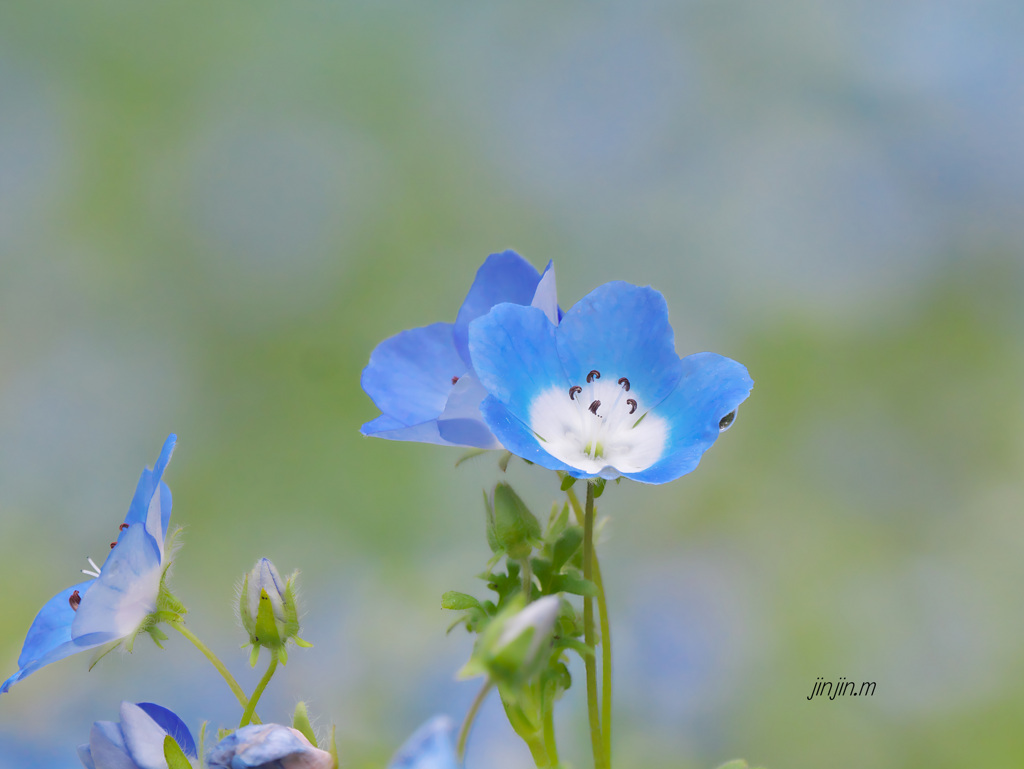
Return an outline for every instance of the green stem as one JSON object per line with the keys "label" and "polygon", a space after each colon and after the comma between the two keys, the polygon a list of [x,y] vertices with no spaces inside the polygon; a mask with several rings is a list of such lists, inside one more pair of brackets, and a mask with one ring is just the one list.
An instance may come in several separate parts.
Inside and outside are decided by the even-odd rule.
{"label": "green stem", "polygon": [[[587,686],[588,713],[595,769],[609,769],[608,759],[604,749],[598,700],[596,664],[594,656],[588,655],[585,659]],[[588,482],[584,522],[583,557],[583,577],[588,581],[593,579],[593,538],[594,516],[594,486]],[[584,631],[585,643],[592,649],[596,649],[593,605],[591,597],[584,596]]]}
{"label": "green stem", "polygon": [[270,650],[271,658],[267,670],[251,696],[246,706],[239,724],[239,728],[246,726],[251,722],[255,711],[255,708],[265,689],[275,672],[279,661],[278,655],[275,650]]}
{"label": "green stem", "polygon": [[478,693],[465,717],[458,737],[457,746],[457,754],[460,765],[464,763],[464,759],[466,747],[470,730],[480,708],[493,685],[493,681],[488,678]]}
{"label": "green stem", "polygon": [[527,602],[529,602],[531,597],[532,579],[532,563],[528,557],[521,560],[522,582],[522,589]]}
{"label": "green stem", "polygon": [[[602,732],[605,754],[611,758],[612,708],[612,652],[609,616],[604,585],[598,559],[596,552],[592,552],[593,570],[593,580],[600,592],[597,598],[601,633],[602,661]],[[569,488],[566,494],[579,524],[583,525],[585,521],[585,513],[573,489]]]}
{"label": "green stem", "polygon": [[[198,649],[213,665],[225,680],[243,708],[248,707],[248,699],[238,682],[214,653],[181,622],[168,622],[167,624],[176,629]],[[254,712],[252,718],[257,723],[262,723]]]}
{"label": "green stem", "polygon": [[559,761],[554,724],[554,712],[553,703],[545,701],[543,721],[544,741],[546,746],[549,759],[552,766],[559,766]]}
{"label": "green stem", "polygon": [[549,754],[544,740],[536,733],[529,735],[520,734],[528,746],[537,769],[549,769],[554,765],[550,763]]}

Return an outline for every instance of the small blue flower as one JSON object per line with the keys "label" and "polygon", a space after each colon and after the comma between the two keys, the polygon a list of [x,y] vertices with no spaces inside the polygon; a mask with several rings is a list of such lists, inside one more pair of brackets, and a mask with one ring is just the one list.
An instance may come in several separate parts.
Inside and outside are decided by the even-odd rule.
{"label": "small blue flower", "polygon": [[386,769],[458,769],[458,764],[453,736],[454,732],[454,723],[447,716],[435,716],[416,731],[396,753]]}
{"label": "small blue flower", "polygon": [[120,709],[120,723],[102,721],[94,723],[88,744],[78,746],[79,758],[86,769],[167,769],[164,748],[165,737],[170,735],[186,755],[197,759],[197,748],[192,736],[184,722],[174,712],[155,704],[122,702]]}
{"label": "small blue flower", "polygon": [[242,727],[224,738],[214,747],[207,752],[206,760],[209,769],[331,769],[336,765],[330,753],[314,747],[298,730],[278,724],[262,724]]}
{"label": "small blue flower", "polygon": [[702,455],[731,424],[738,406],[748,397],[753,383],[743,365],[714,353],[699,353],[680,359],[676,353],[666,303],[659,291],[614,281],[596,289],[570,309],[557,326],[535,308],[503,303],[470,325],[470,346],[476,373],[490,394],[480,407],[485,421],[507,450],[544,467],[564,471],[577,478],[615,478],[621,476],[648,483],[666,483],[695,469]]}
{"label": "small blue flower", "polygon": [[378,344],[362,374],[361,385],[382,412],[381,416],[363,425],[360,431],[365,435],[391,439],[495,449],[502,447],[481,418],[480,403],[487,394],[475,375],[468,345],[469,326],[472,321],[485,314],[496,304],[505,302],[536,307],[553,322],[558,322],[558,312],[553,267],[549,264],[543,275],[512,250],[490,255],[480,268],[454,323],[439,323],[402,332]]}
{"label": "small blue flower", "polygon": [[171,493],[161,478],[175,445],[176,437],[172,435],[166,440],[154,469],[143,471],[125,521],[120,527],[117,539],[101,569],[90,560],[93,571],[82,570],[92,577],[57,594],[43,606],[30,628],[18,661],[19,670],[0,686],[0,693],[41,667],[73,654],[134,636],[157,607],[157,600],[164,569],[164,544],[171,512]]}

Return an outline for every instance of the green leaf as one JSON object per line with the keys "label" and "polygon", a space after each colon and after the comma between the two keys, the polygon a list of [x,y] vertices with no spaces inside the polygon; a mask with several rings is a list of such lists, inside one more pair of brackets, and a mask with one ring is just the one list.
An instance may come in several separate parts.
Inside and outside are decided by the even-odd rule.
{"label": "green leaf", "polygon": [[329,740],[328,751],[332,757],[333,761],[333,765],[332,769],[337,769],[339,765],[338,752],[336,742],[336,727],[332,723]]}
{"label": "green leaf", "polygon": [[464,462],[486,453],[487,449],[475,448],[476,449],[471,449],[464,453],[455,463],[455,467],[459,466]]}
{"label": "green leaf", "polygon": [[570,475],[566,474],[563,478],[560,485],[560,491],[566,491],[572,487],[575,483],[577,479]]}
{"label": "green leaf", "polygon": [[558,574],[551,580],[551,593],[565,592],[583,596],[595,597],[600,594],[597,586],[592,582],[574,574]]}
{"label": "green leaf", "polygon": [[575,525],[566,528],[555,544],[553,549],[552,562],[552,567],[555,572],[559,571],[562,567],[573,555],[579,548],[583,540],[584,533],[581,527]]}
{"label": "green leaf", "polygon": [[595,499],[601,496],[605,488],[607,481],[603,478],[597,478],[591,482],[594,488],[594,492],[593,495]]}
{"label": "green leaf", "polygon": [[575,639],[567,638],[563,638],[556,641],[556,646],[563,648],[570,648],[576,651],[584,660],[589,657],[594,657],[595,653],[594,649],[582,642]]}
{"label": "green leaf", "polygon": [[500,483],[495,486],[493,497],[493,511],[495,536],[499,544],[512,559],[522,559],[528,557],[532,548],[532,543],[540,538],[541,531],[539,522],[508,483]]}
{"label": "green leaf", "polygon": [[511,452],[505,451],[501,456],[498,461],[498,465],[500,469],[503,473],[507,471],[507,467],[509,462],[513,456]]}
{"label": "green leaf", "polygon": [[478,599],[471,595],[456,591],[448,591],[443,594],[441,602],[442,608],[453,610],[463,610],[473,608],[482,610],[482,607]]}
{"label": "green leaf", "polygon": [[169,769],[194,769],[182,749],[170,735],[165,735],[163,746],[164,756]]}
{"label": "green leaf", "polygon": [[491,550],[496,556],[502,552],[502,548],[501,544],[498,540],[495,529],[494,510],[489,496],[486,491],[483,492],[486,514],[486,535],[488,544]]}
{"label": "green leaf", "polygon": [[310,742],[313,746],[317,746],[315,734],[308,716],[308,712],[304,701],[299,701],[296,705],[293,715],[293,727],[303,734]]}

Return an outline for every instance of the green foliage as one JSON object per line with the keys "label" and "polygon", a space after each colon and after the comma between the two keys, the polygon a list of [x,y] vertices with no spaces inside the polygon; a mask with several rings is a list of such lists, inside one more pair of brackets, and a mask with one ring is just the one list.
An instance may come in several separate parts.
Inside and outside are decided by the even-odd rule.
{"label": "green foliage", "polygon": [[293,715],[293,727],[304,735],[310,742],[313,746],[317,746],[316,736],[309,718],[307,709],[304,701],[299,701],[296,705]]}
{"label": "green foliage", "polygon": [[163,750],[168,769],[192,769],[192,766],[182,749],[169,734],[164,739]]}

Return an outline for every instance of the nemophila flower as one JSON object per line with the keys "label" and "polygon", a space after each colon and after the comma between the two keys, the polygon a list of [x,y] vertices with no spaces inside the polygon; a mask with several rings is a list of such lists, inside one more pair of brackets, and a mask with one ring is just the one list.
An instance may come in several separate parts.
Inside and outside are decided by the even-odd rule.
{"label": "nemophila flower", "polygon": [[397,752],[386,769],[458,769],[454,739],[455,724],[447,716],[435,716],[416,731]]}
{"label": "nemophila flower", "polygon": [[122,702],[120,708],[120,723],[101,721],[93,724],[88,744],[78,746],[79,758],[86,769],[167,769],[168,764],[165,758],[165,740],[169,735],[185,755],[192,758],[198,757],[194,739],[183,721],[171,711],[153,703],[138,703]]}
{"label": "nemophila flower", "polygon": [[329,752],[318,749],[297,729],[277,724],[262,724],[242,727],[225,737],[207,752],[206,760],[209,769],[333,769],[335,765],[334,759]]}
{"label": "nemophila flower", "polygon": [[454,323],[438,323],[402,332],[378,344],[362,374],[361,385],[382,412],[381,416],[363,425],[360,431],[365,435],[391,439],[495,449],[502,447],[481,418],[480,403],[487,394],[475,374],[468,344],[469,327],[471,322],[502,302],[532,306],[556,324],[559,318],[553,267],[549,264],[543,275],[516,253],[506,251],[490,256],[480,268]]}
{"label": "nemophila flower", "polygon": [[470,325],[470,349],[477,374],[490,394],[480,406],[485,422],[507,450],[544,467],[564,471],[577,478],[614,478],[621,476],[648,483],[664,483],[692,471],[720,433],[732,425],[738,405],[747,398],[753,384],[744,365],[707,351],[680,359],[676,352],[666,304],[659,291],[614,281],[596,289],[570,309],[557,325],[535,308],[503,303]]}
{"label": "nemophila flower", "polygon": [[261,647],[267,647],[283,663],[287,663],[286,641],[293,640],[298,646],[309,647],[309,643],[298,637],[299,625],[295,593],[295,584],[298,572],[294,572],[287,580],[283,579],[272,562],[266,558],[261,558],[243,580],[239,598],[239,611],[243,626],[249,635],[252,648],[250,663],[255,665]]}
{"label": "nemophila flower", "polygon": [[165,540],[171,512],[171,493],[161,478],[175,445],[176,437],[172,434],[166,441],[153,470],[143,470],[127,515],[101,568],[88,558],[92,570],[81,570],[92,578],[60,592],[43,606],[30,628],[18,661],[19,670],[0,686],[0,693],[41,667],[78,652],[125,640],[129,649],[137,634],[145,629],[156,633],[155,624],[162,579],[166,569]]}

